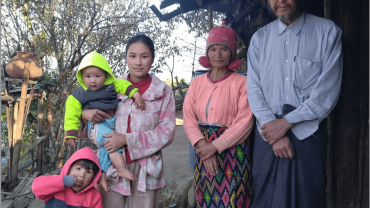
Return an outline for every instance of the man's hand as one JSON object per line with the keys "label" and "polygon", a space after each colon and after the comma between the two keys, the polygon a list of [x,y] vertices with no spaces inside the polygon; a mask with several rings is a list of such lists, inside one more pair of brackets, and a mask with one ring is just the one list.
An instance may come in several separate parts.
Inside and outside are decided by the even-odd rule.
{"label": "man's hand", "polygon": [[268,141],[270,145],[272,145],[284,136],[288,130],[292,128],[294,125],[287,122],[288,121],[284,118],[280,119],[277,119],[269,122],[263,125],[261,128],[263,131],[261,132],[261,136],[262,136]]}
{"label": "man's hand", "polygon": [[273,144],[272,147],[273,150],[275,155],[278,157],[283,158],[287,158],[294,159],[294,150],[292,144],[290,140],[287,136],[284,136]]}
{"label": "man's hand", "polygon": [[212,143],[209,143],[205,144],[201,147],[196,149],[196,155],[197,153],[200,157],[201,161],[204,161],[210,158],[216,154],[218,150],[217,149]]}

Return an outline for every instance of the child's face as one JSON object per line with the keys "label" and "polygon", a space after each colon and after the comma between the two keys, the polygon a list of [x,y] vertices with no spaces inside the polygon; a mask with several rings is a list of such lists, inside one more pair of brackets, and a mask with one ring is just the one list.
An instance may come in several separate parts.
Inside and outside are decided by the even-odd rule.
{"label": "child's face", "polygon": [[94,177],[94,173],[91,167],[89,170],[88,170],[82,166],[82,165],[77,162],[78,163],[73,164],[70,169],[68,175],[73,175],[75,178],[76,181],[76,177],[81,180],[83,181],[83,185],[80,187],[76,187],[74,186],[73,185],[72,190],[77,193],[81,191],[90,184]]}
{"label": "child's face", "polygon": [[84,83],[86,87],[90,90],[95,91],[101,89],[104,85],[104,84],[106,77],[105,72],[101,69],[97,67],[93,66],[91,66],[84,69],[83,68],[82,74]]}

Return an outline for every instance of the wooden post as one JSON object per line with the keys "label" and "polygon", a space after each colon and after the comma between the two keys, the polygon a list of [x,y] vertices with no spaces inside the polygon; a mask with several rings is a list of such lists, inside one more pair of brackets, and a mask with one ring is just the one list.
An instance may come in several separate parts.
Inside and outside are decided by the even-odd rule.
{"label": "wooden post", "polygon": [[13,138],[14,150],[13,155],[12,168],[10,178],[10,187],[12,187],[17,184],[18,178],[18,168],[20,153],[22,140],[23,132],[22,133],[24,122],[24,118],[26,103],[28,86],[29,82],[29,71],[27,68],[24,72],[24,80],[22,84],[22,88],[21,95],[19,103],[17,119],[14,125],[14,131]]}
{"label": "wooden post", "polygon": [[[40,96],[38,99],[38,123],[37,134],[40,138],[43,134],[44,121],[44,117],[43,108],[44,110],[43,101],[43,96]],[[44,154],[43,149],[43,142],[40,142],[37,148],[37,153],[36,166],[36,170],[42,175],[44,174],[43,167],[43,158]]]}
{"label": "wooden post", "polygon": [[34,174],[34,161],[35,163],[34,156],[34,151],[32,148],[31,152],[31,156],[32,166],[32,171]]}
{"label": "wooden post", "polygon": [[8,103],[8,105],[6,108],[7,123],[8,133],[8,148],[7,157],[8,173],[8,177],[10,177],[11,171],[12,157],[14,148],[13,143],[13,130],[14,120],[12,116],[14,111],[14,107],[12,103]]}

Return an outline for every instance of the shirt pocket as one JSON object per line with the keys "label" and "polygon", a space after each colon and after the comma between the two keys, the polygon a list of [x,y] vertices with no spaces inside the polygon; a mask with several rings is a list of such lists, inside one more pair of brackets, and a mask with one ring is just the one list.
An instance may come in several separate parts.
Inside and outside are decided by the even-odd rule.
{"label": "shirt pocket", "polygon": [[294,72],[294,76],[293,85],[301,89],[302,90],[306,90],[310,91],[316,83],[321,73],[321,67],[322,63],[320,62],[316,62],[297,56],[295,58]]}

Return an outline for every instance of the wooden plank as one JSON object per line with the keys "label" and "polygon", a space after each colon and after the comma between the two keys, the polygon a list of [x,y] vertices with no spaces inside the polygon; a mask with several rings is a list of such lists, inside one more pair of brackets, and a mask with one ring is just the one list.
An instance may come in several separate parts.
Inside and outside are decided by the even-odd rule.
{"label": "wooden plank", "polygon": [[4,101],[13,102],[13,97],[9,96],[3,96],[2,94],[1,99],[1,101]]}
{"label": "wooden plank", "polygon": [[181,86],[176,86],[171,89],[174,91],[181,88]]}
{"label": "wooden plank", "polygon": [[14,188],[12,197],[13,197],[19,193],[23,188],[26,184],[25,181],[29,178],[27,177],[31,174],[30,173],[26,173],[25,177],[21,180],[15,188]]}
{"label": "wooden plank", "polygon": [[36,198],[34,198],[30,204],[29,204],[27,208],[39,208],[44,207],[44,202],[43,202],[40,200]]}
{"label": "wooden plank", "polygon": [[31,200],[25,197],[26,196],[22,196],[14,202],[14,208],[24,208],[28,206],[31,201]]}
{"label": "wooden plank", "polygon": [[36,161],[34,160],[33,160],[29,161],[29,162],[25,164],[23,163],[18,169],[18,171],[21,171],[27,168],[32,165],[34,165],[32,164]]}
{"label": "wooden plank", "polygon": [[[4,80],[6,81],[17,82],[22,83],[25,81],[23,79],[19,79],[15,78],[5,77]],[[29,83],[32,84],[37,84],[37,81],[29,80]]]}
{"label": "wooden plank", "polygon": [[[9,102],[20,101],[20,98],[19,98],[15,100],[14,99],[12,96],[1,96],[1,101],[4,102]],[[32,97],[39,97],[43,95],[40,93],[33,93],[33,96]],[[27,99],[31,97],[29,93],[26,97]]]}
{"label": "wooden plank", "polygon": [[14,208],[14,201],[10,200],[3,200],[5,201],[1,201],[1,208]]}
{"label": "wooden plank", "polygon": [[32,193],[32,183],[36,177],[37,177],[39,173],[37,172],[35,172],[32,176],[28,178],[28,182],[27,183],[24,187],[23,190],[22,189],[19,193],[23,195],[30,193]]}

